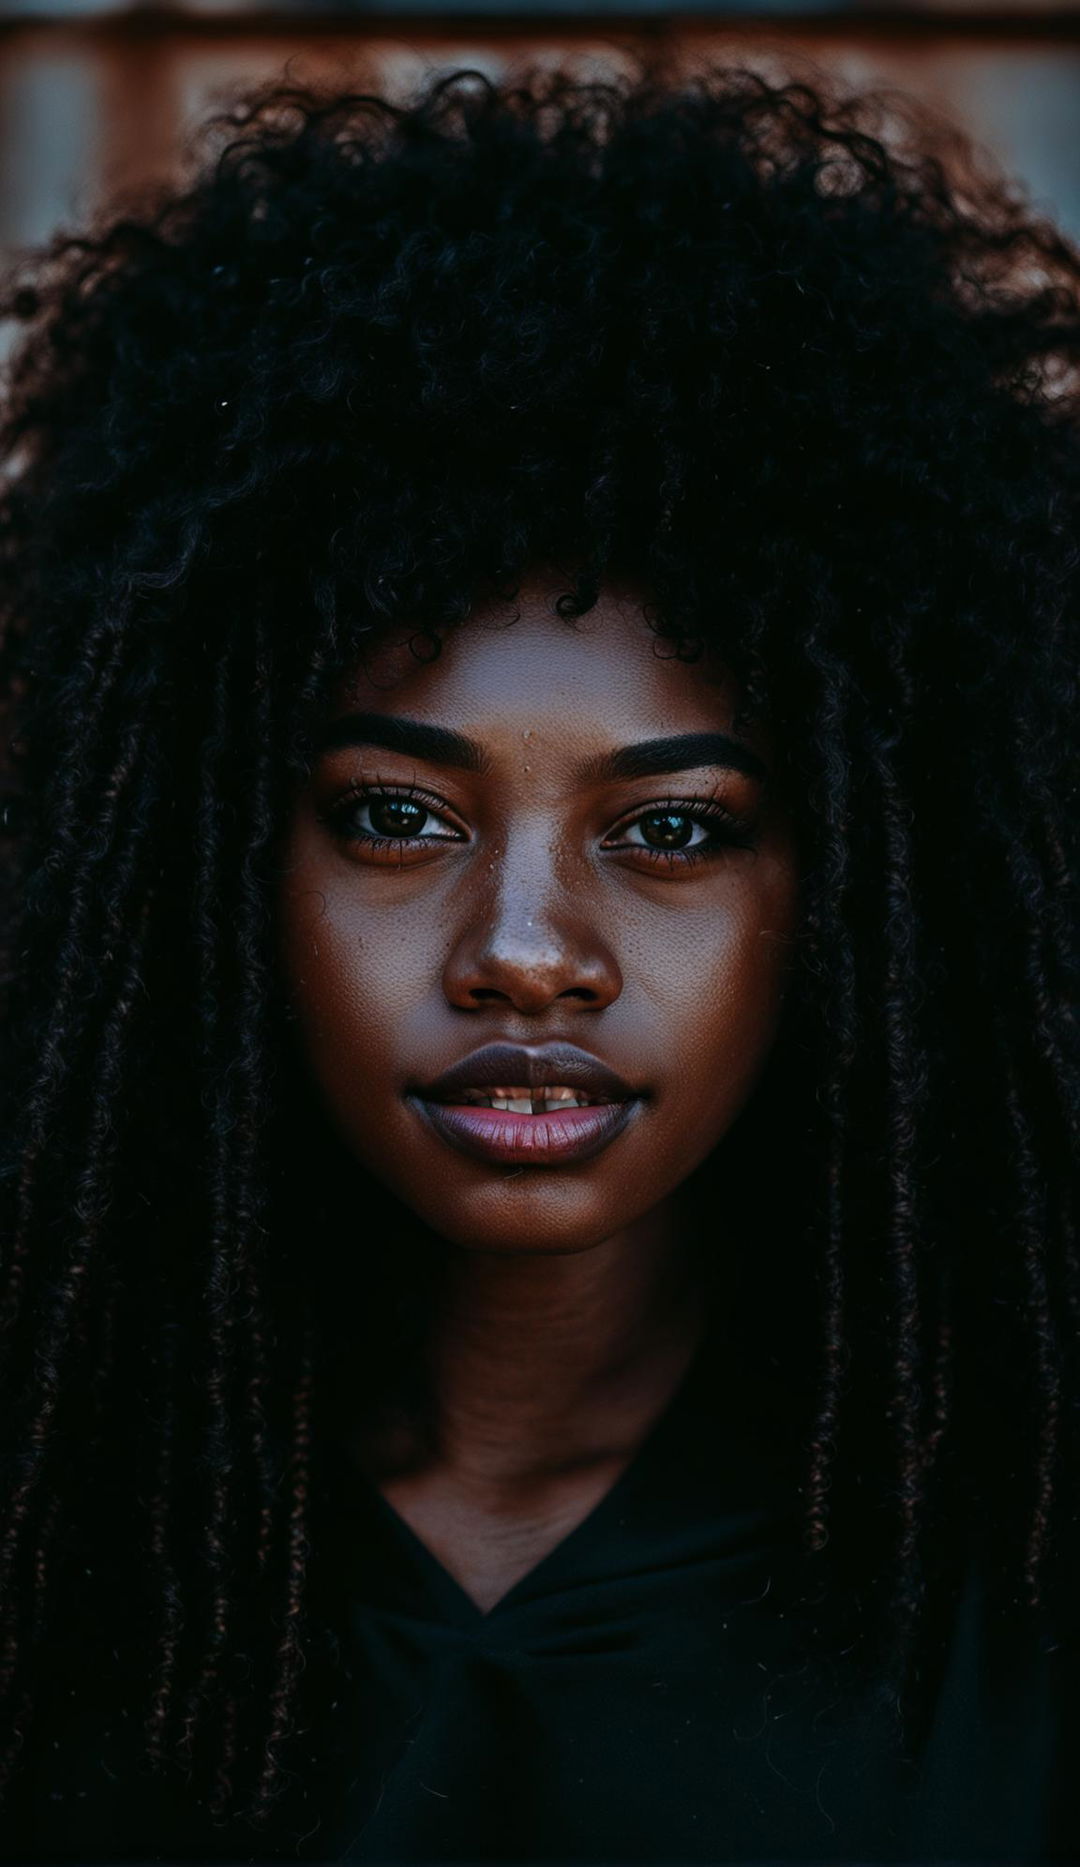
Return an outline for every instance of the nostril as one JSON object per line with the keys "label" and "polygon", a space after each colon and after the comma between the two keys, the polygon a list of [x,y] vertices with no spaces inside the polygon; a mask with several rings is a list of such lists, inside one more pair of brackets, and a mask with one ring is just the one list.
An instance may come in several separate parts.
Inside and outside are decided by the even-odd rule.
{"label": "nostril", "polygon": [[582,943],[567,940],[524,948],[492,941],[489,930],[473,925],[450,953],[443,974],[443,988],[449,1002],[470,1010],[486,1006],[512,1007],[534,1013],[562,1000],[578,1001],[587,1008],[598,1009],[619,996],[622,978],[612,956],[599,948],[582,950]]}

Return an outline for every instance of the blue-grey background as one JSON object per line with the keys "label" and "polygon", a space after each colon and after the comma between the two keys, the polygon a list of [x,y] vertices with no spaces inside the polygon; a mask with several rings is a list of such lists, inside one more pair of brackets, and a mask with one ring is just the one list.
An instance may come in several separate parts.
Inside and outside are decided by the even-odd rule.
{"label": "blue-grey background", "polygon": [[653,0],[593,0],[586,11],[573,0],[532,0],[527,11],[510,0],[471,0],[468,12],[447,0],[332,0],[315,8],[301,0],[198,0],[181,7],[117,4],[115,0],[0,0],[0,250],[36,243],[119,187],[176,173],[194,125],[236,85],[290,69],[290,75],[406,90],[425,73],[463,63],[495,72],[509,64],[567,58],[589,72],[620,61],[629,48],[661,41],[690,64],[704,57],[780,62],[807,58],[858,83],[884,80],[921,100],[974,135],[1070,233],[1080,239],[1080,0],[947,0],[943,3],[857,0],[704,3],[692,15]]}

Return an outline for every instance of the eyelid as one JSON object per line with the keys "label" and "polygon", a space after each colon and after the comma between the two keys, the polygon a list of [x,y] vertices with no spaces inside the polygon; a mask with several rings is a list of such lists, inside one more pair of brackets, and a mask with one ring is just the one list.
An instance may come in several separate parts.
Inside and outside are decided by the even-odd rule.
{"label": "eyelid", "polygon": [[709,819],[736,828],[747,830],[751,829],[751,819],[725,805],[715,794],[709,798],[696,798],[669,796],[648,800],[633,807],[625,813],[607,834],[604,841],[628,829],[643,817],[656,813],[668,812]]}
{"label": "eyelid", "polygon": [[[445,801],[415,784],[374,778],[355,778],[340,787],[319,814],[332,828],[337,829],[340,818],[346,810],[388,796],[414,803],[445,823],[459,841],[468,841],[468,831],[456,820],[452,809]],[[366,838],[376,841],[376,832],[363,832]]]}

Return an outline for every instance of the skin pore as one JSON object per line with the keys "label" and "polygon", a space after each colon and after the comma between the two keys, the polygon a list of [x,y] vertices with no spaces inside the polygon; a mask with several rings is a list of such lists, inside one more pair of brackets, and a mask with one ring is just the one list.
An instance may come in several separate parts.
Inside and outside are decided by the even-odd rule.
{"label": "skin pore", "polygon": [[[446,638],[434,661],[418,661],[405,630],[384,636],[338,692],[309,782],[296,802],[285,851],[281,904],[283,964],[302,1049],[321,1102],[351,1154],[395,1196],[439,1247],[439,1284],[424,1349],[433,1416],[420,1422],[387,1403],[349,1428],[354,1453],[388,1501],[485,1612],[588,1514],[619,1476],[679,1385],[705,1329],[703,1244],[679,1191],[743,1109],[773,1046],[791,967],[799,895],[793,834],[761,728],[731,730],[735,691],[719,664],[680,662],[647,626],[639,593],[614,584],[572,625],[555,613],[558,582],[536,575],[513,604],[486,602]],[[433,1126],[420,1091],[483,1044],[573,1044],[616,1072],[634,1096],[629,1121],[590,1157],[521,1162],[477,1158]]]}

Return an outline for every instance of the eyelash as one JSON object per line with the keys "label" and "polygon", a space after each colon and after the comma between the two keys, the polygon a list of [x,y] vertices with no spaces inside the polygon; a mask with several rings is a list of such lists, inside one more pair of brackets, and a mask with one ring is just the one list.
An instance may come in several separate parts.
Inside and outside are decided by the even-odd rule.
{"label": "eyelash", "polygon": [[729,848],[757,849],[758,838],[747,819],[736,815],[714,800],[669,797],[658,799],[639,809],[619,827],[624,833],[649,815],[675,814],[712,830],[716,840],[681,850],[654,849],[643,843],[627,845],[654,862],[671,867],[682,866],[713,859]]}
{"label": "eyelash", "polygon": [[441,818],[446,807],[416,787],[383,785],[355,782],[347,786],[339,798],[323,813],[323,819],[335,833],[345,841],[358,842],[375,849],[400,849],[429,841],[450,841],[450,838],[412,837],[392,837],[363,830],[348,829],[348,816],[360,805],[387,797],[412,803]]}
{"label": "eyelash", "polygon": [[[616,845],[631,848],[651,862],[674,869],[714,858],[728,848],[756,849],[758,840],[749,823],[716,802],[672,797],[652,800],[618,827],[626,832],[648,815],[675,813],[714,830],[718,839],[710,844],[699,844],[683,850],[655,849],[643,843]],[[322,814],[323,820],[341,840],[361,844],[373,851],[403,850],[428,842],[454,840],[449,837],[393,837],[348,827],[348,816],[361,804],[384,798],[402,799],[442,818],[444,806],[417,787],[380,785],[354,782]]]}

